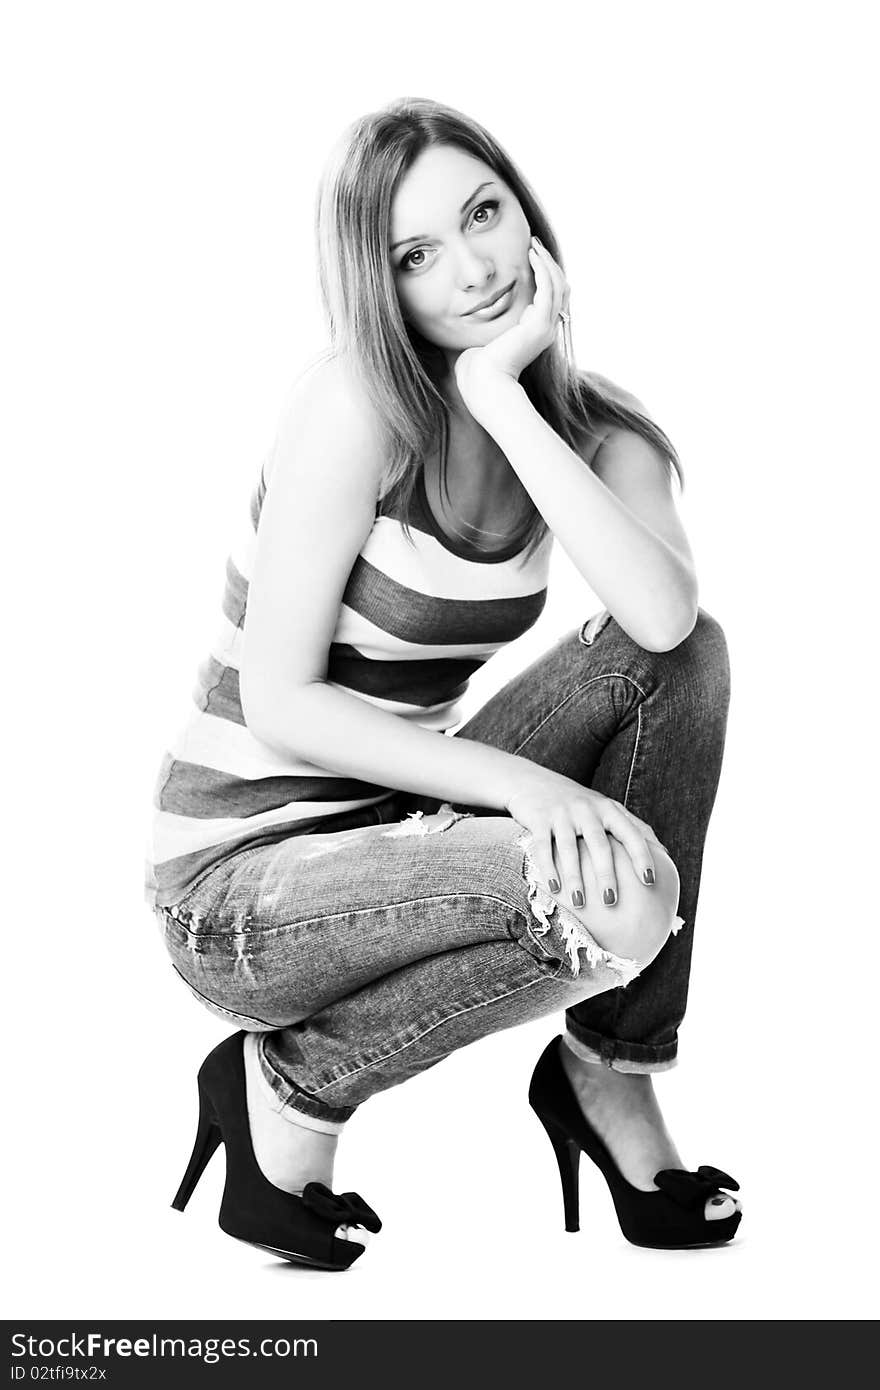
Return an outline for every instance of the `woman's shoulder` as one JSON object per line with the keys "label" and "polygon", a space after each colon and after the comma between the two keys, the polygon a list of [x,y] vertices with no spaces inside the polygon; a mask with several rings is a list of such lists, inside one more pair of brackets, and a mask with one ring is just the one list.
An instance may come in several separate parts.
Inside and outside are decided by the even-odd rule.
{"label": "woman's shoulder", "polygon": [[580,377],[587,387],[601,398],[617,405],[622,406],[638,414],[647,415],[646,407],[634,394],[611,379],[595,371],[580,371]]}
{"label": "woman's shoulder", "polygon": [[307,431],[309,439],[320,438],[324,429],[336,447],[346,449],[366,466],[371,463],[380,477],[384,455],[384,436],[379,415],[362,380],[351,363],[338,354],[328,351],[312,361],[295,378],[283,402],[276,434],[276,442],[267,470],[267,484],[281,443],[303,437]]}
{"label": "woman's shoulder", "polygon": [[585,408],[585,423],[578,450],[589,466],[593,467],[600,449],[615,432],[625,431],[632,426],[622,423],[621,410],[631,417],[637,415],[649,418],[646,407],[634,394],[609,378],[597,372],[581,370],[579,374],[580,383],[585,390],[582,402]]}
{"label": "woman's shoulder", "polygon": [[301,409],[327,409],[331,423],[340,415],[346,421],[353,420],[368,428],[374,428],[378,423],[378,415],[365,384],[353,364],[342,355],[329,350],[311,361],[296,377],[285,399],[282,415]]}

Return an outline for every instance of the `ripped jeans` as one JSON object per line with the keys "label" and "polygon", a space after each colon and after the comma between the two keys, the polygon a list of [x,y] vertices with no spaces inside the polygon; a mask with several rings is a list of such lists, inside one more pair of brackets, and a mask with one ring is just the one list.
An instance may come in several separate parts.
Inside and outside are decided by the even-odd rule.
{"label": "ripped jeans", "polygon": [[333,1129],[374,1093],[400,1083],[482,1036],[558,1011],[566,1011],[567,1038],[579,1056],[625,1071],[656,1071],[675,1064],[678,1026],[684,1013],[704,840],[720,774],[729,699],[729,667],[725,638],[719,624],[701,609],[694,632],[672,652],[646,652],[604,611],[567,635],[487,701],[455,734],[518,754],[612,797],[652,826],[679,871],[679,916],[665,945],[646,968],[599,945],[577,914],[535,880],[523,825],[493,808],[455,805],[401,791],[381,804],[330,817],[320,831],[244,849],[215,865],[176,904],[156,910],[175,969],[205,1006],[237,1027],[257,1032],[261,1071],[279,1106],[290,1106],[320,1128]]}

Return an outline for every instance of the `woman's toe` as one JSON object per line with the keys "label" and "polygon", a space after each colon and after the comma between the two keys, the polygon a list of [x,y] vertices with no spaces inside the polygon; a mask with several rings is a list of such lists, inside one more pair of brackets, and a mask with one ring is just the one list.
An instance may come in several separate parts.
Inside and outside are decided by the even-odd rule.
{"label": "woman's toe", "polygon": [[343,1225],[336,1228],[335,1234],[336,1238],[345,1241],[352,1241],[361,1244],[366,1248],[372,1238],[371,1233],[361,1226],[353,1226]]}
{"label": "woman's toe", "polygon": [[718,1220],[727,1218],[733,1215],[738,1208],[738,1203],[731,1197],[720,1194],[716,1194],[707,1201],[705,1208],[705,1220]]}

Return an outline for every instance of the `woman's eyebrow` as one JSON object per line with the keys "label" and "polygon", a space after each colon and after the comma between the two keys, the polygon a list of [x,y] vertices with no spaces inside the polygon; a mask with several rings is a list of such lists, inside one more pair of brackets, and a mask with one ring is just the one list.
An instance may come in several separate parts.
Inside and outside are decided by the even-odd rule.
{"label": "woman's eyebrow", "polygon": [[[458,214],[462,216],[476,196],[484,189],[490,186],[492,181],[483,181],[472,193],[465,201],[462,205]],[[390,246],[389,250],[393,252],[399,247],[410,242],[429,239],[427,234],[423,233],[408,237],[394,243]]]}

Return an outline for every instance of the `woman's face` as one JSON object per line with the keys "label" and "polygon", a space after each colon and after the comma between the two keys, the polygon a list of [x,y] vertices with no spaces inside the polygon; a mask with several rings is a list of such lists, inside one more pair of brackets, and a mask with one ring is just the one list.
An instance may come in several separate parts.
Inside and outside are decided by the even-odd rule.
{"label": "woman's face", "polygon": [[[392,205],[390,257],[403,318],[428,341],[454,353],[489,342],[515,324],[534,295],[535,283],[528,257],[531,232],[519,201],[488,165],[456,147],[437,145],[423,150],[401,180]],[[504,291],[488,309],[477,307]]]}

